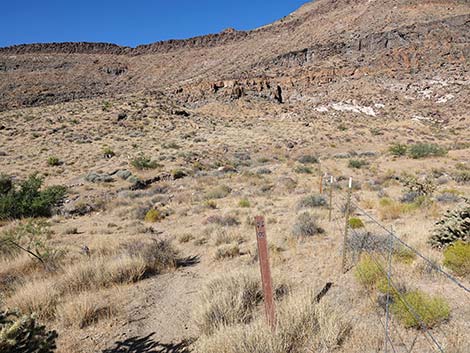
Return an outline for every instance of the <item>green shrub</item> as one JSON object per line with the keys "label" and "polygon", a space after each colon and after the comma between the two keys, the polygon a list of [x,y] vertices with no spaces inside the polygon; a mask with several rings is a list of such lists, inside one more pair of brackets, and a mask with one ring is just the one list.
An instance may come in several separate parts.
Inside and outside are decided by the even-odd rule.
{"label": "green shrub", "polygon": [[364,160],[349,159],[348,166],[349,168],[358,169],[362,168],[364,166],[368,165],[368,162]]}
{"label": "green shrub", "polygon": [[104,147],[102,152],[104,157],[109,158],[114,157],[115,155],[115,153],[110,147],[106,146]]}
{"label": "green shrub", "polygon": [[389,147],[389,151],[392,155],[397,156],[403,156],[407,154],[408,148],[407,146],[403,144],[397,143],[398,144],[393,144],[393,145]]}
{"label": "green shrub", "polygon": [[418,143],[413,145],[409,148],[408,153],[411,158],[416,159],[424,158],[434,156],[444,156],[448,153],[446,149],[435,144],[425,143]]}
{"label": "green shrub", "polygon": [[301,165],[294,168],[294,172],[301,174],[312,174],[313,172],[312,168],[309,167],[304,165]]}
{"label": "green shrub", "polygon": [[350,218],[348,222],[351,229],[357,229],[365,227],[363,221],[359,218],[353,217],[351,218]]}
{"label": "green shrub", "polygon": [[11,177],[8,177],[10,176],[4,174],[0,174],[0,195],[2,195],[6,194],[11,191],[13,187],[13,183]]}
{"label": "green shrub", "polygon": [[454,176],[455,181],[456,181],[459,183],[469,183],[470,181],[470,170],[460,170],[462,171],[457,171],[455,175]]}
{"label": "green shrub", "polygon": [[185,178],[187,175],[187,174],[184,170],[178,169],[176,169],[171,172],[171,174],[174,180]]}
{"label": "green shrub", "polygon": [[55,156],[50,156],[47,161],[48,165],[51,166],[58,166],[62,164],[59,158]]}
{"label": "green shrub", "polygon": [[369,254],[364,254],[356,266],[354,274],[356,278],[362,285],[368,289],[372,289],[376,288],[379,283],[385,278],[385,274],[383,265],[379,262],[374,261],[374,260]]}
{"label": "green shrub", "polygon": [[13,311],[0,311],[0,352],[7,353],[7,352],[30,353],[51,353],[55,351],[56,347],[56,340],[58,336],[57,331],[48,331],[45,326],[39,325],[33,315],[21,315],[17,312]]}
{"label": "green shrub", "polygon": [[419,290],[414,290],[394,298],[393,302],[390,307],[391,311],[403,324],[407,328],[421,328],[421,321],[425,324],[427,328],[432,328],[449,318],[450,314],[450,306],[444,298],[437,296],[433,297]]}
{"label": "green shrub", "polygon": [[49,217],[52,213],[52,209],[62,201],[66,194],[66,188],[62,186],[53,186],[41,189],[43,182],[43,178],[34,173],[27,179],[21,182],[17,185],[10,184],[5,178],[0,186],[3,190],[0,194],[0,220],[9,219],[16,219],[26,217]]}
{"label": "green shrub", "polygon": [[429,242],[433,247],[442,248],[460,240],[464,242],[470,242],[470,200],[466,199],[464,203],[456,208],[447,212],[442,219],[437,222],[434,231],[429,240]]}
{"label": "green shrub", "polygon": [[245,208],[249,208],[251,205],[249,200],[245,199],[241,199],[238,204],[240,206],[238,207]]}
{"label": "green shrub", "polygon": [[326,206],[327,204],[327,200],[322,195],[318,194],[312,194],[301,199],[298,204],[298,208],[312,208]]}
{"label": "green shrub", "polygon": [[318,158],[316,156],[310,155],[301,155],[303,156],[299,157],[298,162],[302,163],[303,164],[315,164],[319,162]]}
{"label": "green shrub", "polygon": [[151,209],[146,213],[145,218],[144,217],[145,222],[155,223],[160,221],[163,220],[166,216],[167,215],[163,212],[159,210],[155,209]]}
{"label": "green shrub", "polygon": [[317,217],[309,212],[304,212],[298,216],[295,223],[293,227],[293,236],[305,237],[312,236],[323,233],[324,231],[318,224]]}
{"label": "green shrub", "polygon": [[135,168],[139,170],[143,170],[154,169],[161,166],[155,161],[153,161],[150,157],[143,155],[145,154],[141,154],[135,158],[131,161],[131,165]]}
{"label": "green shrub", "polygon": [[459,240],[444,250],[443,256],[444,254],[444,265],[460,276],[466,276],[470,275],[470,244]]}

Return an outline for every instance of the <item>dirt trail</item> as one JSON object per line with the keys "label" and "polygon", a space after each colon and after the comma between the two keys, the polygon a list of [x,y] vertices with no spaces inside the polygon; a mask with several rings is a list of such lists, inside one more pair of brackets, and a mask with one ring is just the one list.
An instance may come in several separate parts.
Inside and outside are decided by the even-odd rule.
{"label": "dirt trail", "polygon": [[186,348],[187,344],[191,339],[196,337],[197,331],[191,319],[193,304],[196,300],[203,278],[200,274],[199,264],[197,258],[189,258],[188,263],[174,272],[153,277],[138,284],[132,289],[130,296],[132,300],[126,310],[129,314],[127,321],[107,345],[107,349],[102,353],[133,352],[187,352]]}

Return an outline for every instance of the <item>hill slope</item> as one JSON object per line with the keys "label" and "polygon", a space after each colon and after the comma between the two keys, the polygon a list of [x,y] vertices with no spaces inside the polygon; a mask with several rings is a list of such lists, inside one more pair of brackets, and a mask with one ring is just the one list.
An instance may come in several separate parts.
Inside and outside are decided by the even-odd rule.
{"label": "hill slope", "polygon": [[444,1],[431,0],[419,1],[391,0],[381,1],[359,0],[320,0],[307,4],[292,14],[270,25],[248,32],[230,31],[183,40],[166,41],[131,48],[101,43],[58,43],[14,46],[0,49],[0,110],[62,102],[82,98],[107,97],[116,93],[130,93],[145,90],[160,90],[175,94],[176,99],[184,103],[203,103],[214,98],[237,98],[245,94],[271,99],[277,99],[290,100],[301,95],[323,93],[325,83],[332,84],[332,91],[350,90],[352,82],[398,79],[403,80],[411,75],[422,77],[438,76],[455,80],[463,80],[470,55],[470,7],[467,1],[448,0]]}

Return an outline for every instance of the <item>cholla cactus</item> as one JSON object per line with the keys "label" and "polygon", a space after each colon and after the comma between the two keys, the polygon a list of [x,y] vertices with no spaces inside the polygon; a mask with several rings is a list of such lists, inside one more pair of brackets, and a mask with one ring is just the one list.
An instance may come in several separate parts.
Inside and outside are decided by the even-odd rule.
{"label": "cholla cactus", "polygon": [[429,241],[432,246],[438,248],[443,248],[459,240],[466,242],[470,242],[470,199],[465,199],[465,203],[454,210],[449,210],[443,218],[436,225],[436,227]]}
{"label": "cholla cactus", "polygon": [[47,331],[45,326],[39,325],[36,321],[34,315],[21,315],[17,312],[13,311],[0,311],[0,353],[52,353],[56,348],[55,340],[58,336],[55,331]]}

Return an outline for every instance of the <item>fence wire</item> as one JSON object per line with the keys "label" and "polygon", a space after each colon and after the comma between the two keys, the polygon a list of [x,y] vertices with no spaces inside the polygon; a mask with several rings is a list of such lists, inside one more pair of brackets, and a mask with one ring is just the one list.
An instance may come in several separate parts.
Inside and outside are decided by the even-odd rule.
{"label": "fence wire", "polygon": [[[451,347],[454,334],[452,330],[456,328],[463,334],[469,331],[470,307],[469,285],[456,278],[431,259],[402,239],[398,233],[361,207],[352,196],[351,189],[344,193],[339,183],[324,182],[323,193],[328,197],[331,210],[331,223],[344,238],[343,251],[345,256],[344,273],[353,270],[356,277],[369,276],[359,264],[365,255],[376,266],[385,282],[385,292],[374,298],[374,290],[365,290],[367,300],[374,306],[383,306],[383,314],[378,313],[377,318],[384,331],[384,344],[383,351],[387,353],[392,352],[432,352],[445,353],[447,347]],[[430,304],[435,303],[431,298],[429,303],[418,303],[406,294],[420,290],[427,298],[442,297],[449,301],[450,318],[441,322],[434,322],[430,319],[435,315],[435,308]],[[404,324],[396,308],[399,304],[413,324]],[[361,224],[357,227],[351,227],[350,217],[360,218]],[[469,341],[465,347],[470,347]]]}

